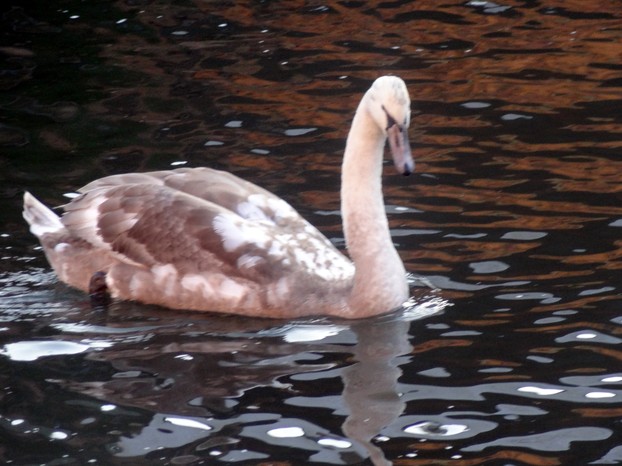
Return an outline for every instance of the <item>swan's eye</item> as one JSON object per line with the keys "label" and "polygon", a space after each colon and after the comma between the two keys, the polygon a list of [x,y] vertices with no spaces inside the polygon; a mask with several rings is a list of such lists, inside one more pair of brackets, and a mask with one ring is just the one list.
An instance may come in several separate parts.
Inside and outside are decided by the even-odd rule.
{"label": "swan's eye", "polygon": [[[392,117],[383,105],[382,108],[382,109],[387,117],[387,124],[386,128],[387,130],[393,126],[397,124],[396,120]],[[400,130],[401,132],[401,128],[400,126]]]}

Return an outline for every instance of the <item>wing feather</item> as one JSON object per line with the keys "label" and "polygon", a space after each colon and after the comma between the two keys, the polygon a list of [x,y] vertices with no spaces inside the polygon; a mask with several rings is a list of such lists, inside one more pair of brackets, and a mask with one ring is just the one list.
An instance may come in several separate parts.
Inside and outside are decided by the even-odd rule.
{"label": "wing feather", "polygon": [[[291,206],[277,196],[254,184],[227,172],[203,167],[196,168],[182,168],[174,170],[124,174],[108,176],[94,181],[81,188],[78,192],[83,193],[96,189],[139,184],[149,184],[159,186],[166,186],[222,207],[236,213],[244,218],[257,219],[257,211],[261,211],[262,217],[273,222],[278,225],[283,226],[287,223],[291,224],[292,220],[300,221],[302,229],[308,224]],[[257,204],[248,209],[250,199],[258,200]]]}
{"label": "wing feather", "polygon": [[[204,168],[196,168],[138,174],[115,175],[95,181],[81,189],[82,194],[66,206],[63,224],[77,236],[99,247],[107,249],[121,261],[151,267],[157,264],[173,264],[180,273],[203,273],[217,270],[230,276],[238,276],[264,283],[300,270],[300,262],[309,259],[300,255],[301,242],[312,241],[311,250],[318,249],[326,251],[330,260],[349,270],[349,261],[339,253],[325,237],[305,220],[286,202],[257,186],[225,172]],[[313,267],[309,265],[305,270],[313,276]]]}

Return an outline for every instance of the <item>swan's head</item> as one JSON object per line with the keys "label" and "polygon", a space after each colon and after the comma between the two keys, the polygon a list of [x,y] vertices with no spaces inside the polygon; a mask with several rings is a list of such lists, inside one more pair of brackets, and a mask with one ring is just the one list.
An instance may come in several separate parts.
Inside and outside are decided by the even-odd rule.
{"label": "swan's head", "polygon": [[407,88],[403,80],[395,76],[385,76],[377,78],[368,92],[368,109],[377,124],[387,137],[397,171],[405,175],[410,175],[414,170],[414,165],[408,137],[408,130],[410,123],[410,100]]}

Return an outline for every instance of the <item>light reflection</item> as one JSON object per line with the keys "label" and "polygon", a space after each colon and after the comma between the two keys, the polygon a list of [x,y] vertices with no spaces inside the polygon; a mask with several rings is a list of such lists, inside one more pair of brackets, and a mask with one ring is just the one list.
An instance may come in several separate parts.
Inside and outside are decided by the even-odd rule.
{"label": "light reflection", "polygon": [[438,424],[427,421],[423,421],[404,428],[404,432],[414,435],[420,435],[428,437],[448,437],[457,435],[465,432],[469,430],[468,425],[456,424]]}
{"label": "light reflection", "polygon": [[211,426],[200,421],[193,419],[169,416],[164,418],[164,421],[172,424],[177,426],[193,428],[194,429],[208,430],[212,430]]}
{"label": "light reflection", "polygon": [[4,355],[14,361],[34,361],[40,358],[49,356],[70,355],[82,353],[92,348],[92,346],[68,341],[23,341],[21,342],[11,343],[4,345],[0,351],[0,355]]}
{"label": "light reflection", "polygon": [[593,399],[597,399],[612,398],[616,396],[616,394],[615,393],[607,392],[590,392],[585,395],[587,399],[588,398]]}
{"label": "light reflection", "polygon": [[531,393],[536,394],[542,396],[549,396],[558,394],[563,392],[564,390],[561,389],[545,388],[533,386],[525,386],[527,387],[522,387],[517,390],[520,392]]}
{"label": "light reflection", "polygon": [[284,336],[284,340],[289,343],[300,342],[320,341],[332,336],[338,335],[342,331],[346,329],[346,326],[328,325],[297,325],[290,328]]}
{"label": "light reflection", "polygon": [[267,435],[277,438],[290,438],[302,437],[306,434],[303,429],[299,427],[283,427],[279,428],[273,429],[267,431]]}
{"label": "light reflection", "polygon": [[322,438],[318,440],[318,444],[325,446],[329,446],[342,449],[349,448],[352,446],[352,443],[344,440],[339,439],[327,438]]}

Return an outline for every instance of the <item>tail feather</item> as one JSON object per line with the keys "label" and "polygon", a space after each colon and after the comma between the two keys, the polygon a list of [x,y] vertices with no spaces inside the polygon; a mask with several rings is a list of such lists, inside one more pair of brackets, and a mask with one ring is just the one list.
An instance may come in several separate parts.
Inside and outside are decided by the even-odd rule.
{"label": "tail feather", "polygon": [[31,233],[40,238],[42,236],[49,233],[55,233],[65,229],[60,217],[29,193],[27,190],[24,194],[24,205],[23,216],[30,226]]}

